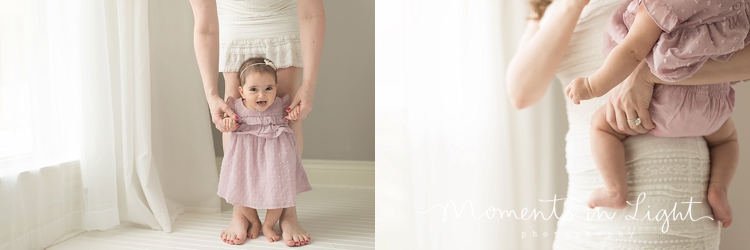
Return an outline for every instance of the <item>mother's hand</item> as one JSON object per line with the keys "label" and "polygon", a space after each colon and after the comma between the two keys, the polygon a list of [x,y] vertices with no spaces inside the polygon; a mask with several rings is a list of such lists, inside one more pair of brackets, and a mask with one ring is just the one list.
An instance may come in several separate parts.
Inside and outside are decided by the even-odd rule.
{"label": "mother's hand", "polygon": [[227,124],[225,123],[223,119],[225,115],[237,121],[238,117],[231,109],[223,99],[218,96],[214,96],[208,100],[209,107],[212,120],[218,130],[222,132],[231,132],[235,128],[229,128]]}
{"label": "mother's hand", "polygon": [[287,112],[291,111],[297,106],[299,106],[299,113],[296,119],[292,120],[303,120],[307,118],[309,113],[312,111],[313,100],[314,96],[314,88],[307,84],[302,84],[296,93],[293,100],[290,105],[287,109]]}
{"label": "mother's hand", "polygon": [[[614,130],[622,134],[634,135],[646,133],[655,128],[648,111],[652,96],[654,87],[654,78],[645,62],[642,62],[625,81],[612,90],[609,96],[609,101],[606,105],[606,117],[607,121]],[[636,126],[635,119],[640,119],[640,124]]]}

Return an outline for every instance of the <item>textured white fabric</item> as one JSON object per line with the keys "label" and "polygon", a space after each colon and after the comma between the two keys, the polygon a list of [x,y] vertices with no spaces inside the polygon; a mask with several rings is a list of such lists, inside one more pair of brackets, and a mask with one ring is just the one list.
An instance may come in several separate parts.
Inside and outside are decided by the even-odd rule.
{"label": "textured white fabric", "polygon": [[[718,249],[720,231],[716,222],[706,218],[694,221],[689,218],[664,218],[657,216],[660,210],[670,213],[676,205],[675,213],[687,214],[688,203],[692,197],[694,202],[703,202],[692,206],[692,218],[697,220],[703,216],[712,216],[706,197],[709,169],[709,156],[706,144],[702,137],[677,138],[659,138],[649,135],[641,135],[628,138],[624,141],[629,182],[629,201],[635,202],[641,193],[646,194],[637,211],[633,205],[622,210],[600,209],[611,214],[615,213],[615,218],[588,219],[587,216],[595,214],[585,204],[593,189],[603,186],[601,177],[595,166],[591,155],[589,130],[591,115],[607,101],[607,95],[576,105],[566,99],[569,127],[566,137],[567,170],[569,175],[568,198],[564,203],[563,219],[559,220],[553,249]],[[557,77],[564,86],[576,77],[591,75],[603,62],[604,57],[601,52],[604,28],[614,8],[623,1],[617,0],[592,0],[582,13],[564,59],[558,69]],[[655,220],[634,220],[643,218],[648,214]],[[543,19],[540,25],[555,25]],[[665,220],[669,222],[668,229],[663,227]],[[555,3],[548,8],[557,7]]]}
{"label": "textured white fabric", "polygon": [[296,0],[217,0],[217,7],[220,29],[220,45],[219,72],[237,72],[242,62],[252,57],[264,57],[272,60],[278,68],[295,67],[302,67],[302,63]]}

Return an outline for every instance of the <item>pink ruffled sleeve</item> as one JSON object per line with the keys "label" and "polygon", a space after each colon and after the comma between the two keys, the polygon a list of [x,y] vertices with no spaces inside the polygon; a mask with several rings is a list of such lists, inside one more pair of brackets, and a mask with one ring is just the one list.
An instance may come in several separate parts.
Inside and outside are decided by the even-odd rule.
{"label": "pink ruffled sleeve", "polygon": [[[640,0],[635,4],[633,12],[637,12],[637,6],[642,3],[649,14],[654,21],[664,32],[669,33],[675,30],[679,23],[685,20],[691,13],[686,13],[685,11],[684,5],[690,5],[694,3],[693,1],[655,0]],[[681,16],[673,11],[678,8],[683,15]],[[678,1],[683,8],[673,6],[678,5]],[[692,11],[693,8],[687,8]]]}
{"label": "pink ruffled sleeve", "polygon": [[233,112],[237,113],[237,111],[235,107],[236,103],[236,99],[230,96],[230,97],[227,98],[226,102],[227,104]]}

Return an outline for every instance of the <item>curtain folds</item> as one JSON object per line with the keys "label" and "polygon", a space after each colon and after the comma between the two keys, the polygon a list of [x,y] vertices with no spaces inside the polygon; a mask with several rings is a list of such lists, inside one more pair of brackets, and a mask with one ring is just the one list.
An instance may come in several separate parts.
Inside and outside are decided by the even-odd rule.
{"label": "curtain folds", "polygon": [[[21,138],[13,143],[42,152],[36,155],[29,153],[4,158],[0,154],[4,169],[0,174],[0,249],[41,249],[72,230],[105,230],[123,224],[135,223],[171,233],[175,218],[185,211],[220,212],[220,199],[215,195],[218,179],[206,107],[196,64],[194,69],[165,69],[152,62],[164,63],[162,51],[152,51],[151,29],[176,29],[191,34],[192,20],[182,20],[181,27],[159,27],[150,20],[150,15],[163,22],[162,13],[150,12],[149,2],[144,0],[96,1],[3,1],[0,5],[5,20],[17,16],[21,22],[0,23],[0,51],[2,55],[0,70],[0,84],[3,96],[40,97],[16,102],[2,102],[0,119],[19,114],[41,114],[41,118],[20,124],[14,120],[1,119],[0,128],[0,137],[6,127],[30,129],[33,139]],[[189,49],[174,52],[195,63],[191,36],[171,43]],[[189,3],[158,3],[175,7],[183,15],[190,12]],[[50,163],[49,152],[70,152]],[[172,96],[157,95],[175,87],[183,88]],[[176,81],[170,75],[185,75],[187,79]],[[196,74],[182,74],[191,70]]]}
{"label": "curtain folds", "polygon": [[[143,224],[159,230],[172,231],[164,197],[156,168],[153,164],[151,133],[151,109],[149,60],[148,5],[147,1],[105,1],[92,3],[90,13],[101,13],[89,16],[85,23],[98,24],[89,26],[89,32],[99,37],[87,42],[98,43],[83,47],[89,54],[81,73],[98,72],[91,75],[92,79],[83,82],[83,91],[91,91],[83,101],[84,135],[81,159],[84,187],[84,198],[87,205],[83,213],[83,228],[87,230],[102,230],[119,224],[120,220]],[[113,126],[101,126],[102,117]]]}

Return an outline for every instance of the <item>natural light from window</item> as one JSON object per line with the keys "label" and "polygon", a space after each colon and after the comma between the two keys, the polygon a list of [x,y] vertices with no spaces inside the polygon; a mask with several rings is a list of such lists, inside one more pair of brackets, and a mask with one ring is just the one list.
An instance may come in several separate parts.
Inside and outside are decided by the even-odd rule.
{"label": "natural light from window", "polygon": [[0,176],[56,165],[79,158],[81,131],[81,93],[80,82],[84,73],[80,67],[84,49],[80,47],[79,28],[81,24],[76,11],[66,11],[76,6],[58,4],[36,5],[35,1],[11,1],[3,3],[0,9],[0,75]]}

